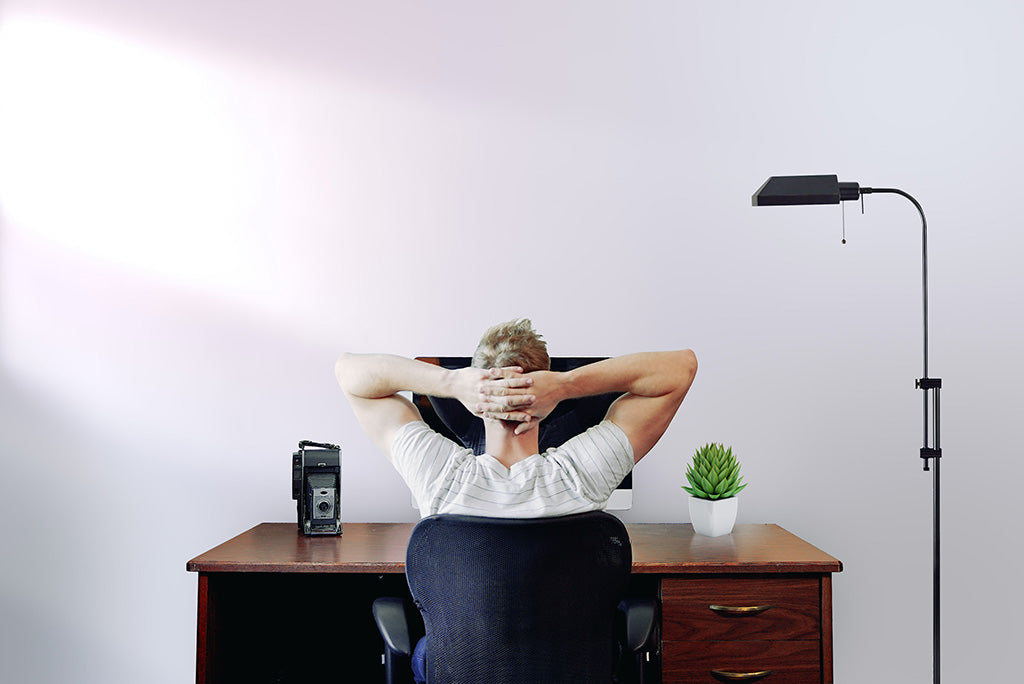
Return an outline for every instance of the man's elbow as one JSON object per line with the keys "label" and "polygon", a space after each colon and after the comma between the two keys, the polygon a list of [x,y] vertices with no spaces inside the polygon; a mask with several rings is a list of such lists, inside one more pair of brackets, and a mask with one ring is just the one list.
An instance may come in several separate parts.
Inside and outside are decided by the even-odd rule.
{"label": "man's elbow", "polygon": [[347,392],[351,383],[351,378],[352,374],[351,369],[353,359],[356,355],[346,352],[340,355],[335,364],[334,370],[336,378],[340,387]]}
{"label": "man's elbow", "polygon": [[698,364],[696,356],[692,349],[685,349],[677,352],[675,365],[678,375],[678,387],[683,395],[687,392],[695,377],[698,368]]}
{"label": "man's elbow", "polygon": [[686,349],[681,352],[685,366],[688,370],[689,377],[692,381],[696,374],[698,366],[697,358],[695,352],[691,349]]}

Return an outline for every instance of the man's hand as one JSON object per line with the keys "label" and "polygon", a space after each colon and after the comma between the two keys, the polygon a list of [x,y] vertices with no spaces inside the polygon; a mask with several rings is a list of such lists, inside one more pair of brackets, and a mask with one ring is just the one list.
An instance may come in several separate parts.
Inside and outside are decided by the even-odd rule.
{"label": "man's hand", "polygon": [[522,434],[537,427],[565,397],[562,379],[564,374],[548,371],[538,371],[527,374],[514,373],[484,385],[483,389],[486,399],[481,406],[481,416],[487,418],[517,421],[521,423],[515,430],[515,434]]}
{"label": "man's hand", "polygon": [[520,367],[505,367],[488,369],[466,368],[455,370],[455,397],[471,412],[478,417],[517,421],[529,420],[529,416],[523,411],[534,401],[531,390],[532,380],[524,376]]}

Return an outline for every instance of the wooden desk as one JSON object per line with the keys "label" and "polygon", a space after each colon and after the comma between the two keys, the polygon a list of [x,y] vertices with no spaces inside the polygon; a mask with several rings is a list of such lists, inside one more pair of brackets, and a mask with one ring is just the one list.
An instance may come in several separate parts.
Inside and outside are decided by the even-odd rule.
{"label": "wooden desk", "polygon": [[[342,537],[303,537],[292,523],[263,523],[186,563],[188,571],[198,572],[197,683],[217,682],[382,681],[381,642],[372,621],[370,606],[376,596],[408,594],[404,578],[405,545],[414,523],[345,523]],[[689,524],[627,524],[633,550],[632,592],[658,596],[662,607],[659,656],[662,682],[730,682],[725,673],[771,672],[760,680],[774,684],[832,683],[831,573],[842,571],[841,562],[775,525],[737,525],[732,535],[712,539],[694,534]]]}

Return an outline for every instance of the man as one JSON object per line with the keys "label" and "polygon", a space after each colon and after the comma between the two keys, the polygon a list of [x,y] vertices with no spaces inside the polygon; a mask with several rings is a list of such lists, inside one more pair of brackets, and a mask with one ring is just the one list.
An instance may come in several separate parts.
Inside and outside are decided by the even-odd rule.
{"label": "man", "polygon": [[[421,514],[454,513],[500,517],[544,517],[603,509],[618,483],[655,445],[669,425],[693,381],[698,364],[692,351],[641,353],[612,358],[563,373],[551,372],[546,345],[527,319],[496,325],[484,333],[469,368],[453,370],[396,356],[343,354],[336,364],[336,376],[364,430],[393,463],[414,494]],[[456,399],[485,423],[485,453],[479,455],[428,428],[413,404],[397,393],[401,391]],[[612,403],[601,423],[540,455],[537,426],[561,401],[608,393],[624,393]],[[418,641],[412,659],[413,679],[418,683],[426,681],[426,638]]]}
{"label": "man", "polygon": [[[605,360],[562,373],[550,372],[546,345],[527,319],[496,325],[484,334],[469,368],[452,370],[396,356],[343,354],[336,364],[336,376],[364,430],[393,463],[414,494],[421,514],[455,513],[501,517],[543,517],[603,509],[618,483],[656,444],[669,425],[691,385],[698,367],[692,350],[631,354]],[[456,399],[484,422],[486,453],[479,456],[428,428],[414,405],[397,393],[402,391]],[[600,424],[540,455],[537,425],[563,400],[609,393],[621,393]]]}

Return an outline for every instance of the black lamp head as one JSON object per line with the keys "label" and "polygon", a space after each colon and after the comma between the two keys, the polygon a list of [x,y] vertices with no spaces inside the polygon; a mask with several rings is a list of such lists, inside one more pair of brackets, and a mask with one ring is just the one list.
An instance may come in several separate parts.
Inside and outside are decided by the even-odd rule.
{"label": "black lamp head", "polygon": [[752,206],[775,206],[825,204],[837,204],[842,201],[857,200],[861,194],[859,184],[850,182],[839,182],[837,175],[808,175],[804,176],[771,176],[752,197]]}

